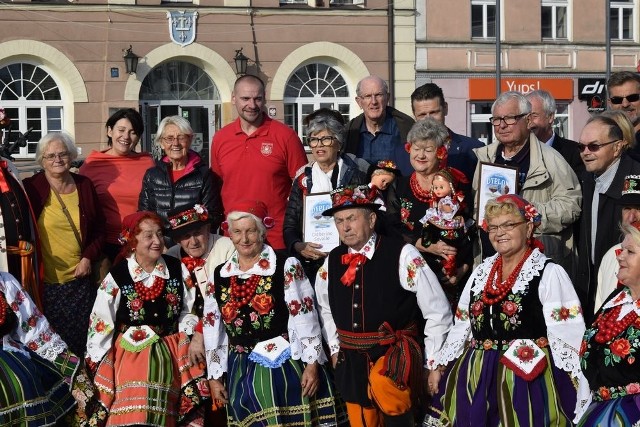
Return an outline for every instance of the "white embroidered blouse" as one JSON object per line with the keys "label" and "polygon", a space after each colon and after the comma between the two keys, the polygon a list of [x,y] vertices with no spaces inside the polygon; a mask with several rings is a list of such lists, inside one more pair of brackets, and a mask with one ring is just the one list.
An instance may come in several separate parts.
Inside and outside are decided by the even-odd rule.
{"label": "white embroidered blouse", "polygon": [[[288,330],[291,358],[295,360],[301,360],[306,363],[325,363],[327,359],[322,348],[320,327],[313,288],[305,274],[299,261],[295,257],[290,257],[285,261],[284,272],[284,298],[289,309]],[[212,276],[205,297],[203,324],[203,330],[209,379],[219,379],[227,370],[227,366],[229,347],[229,341],[221,314],[221,310],[215,297],[214,289],[215,284]],[[271,276],[276,272],[276,254],[270,246],[264,244],[260,257],[253,267],[246,271],[240,270],[237,251],[232,256],[222,267],[219,275],[226,277],[236,276],[245,279],[252,275]],[[300,310],[294,309],[303,301],[307,301],[306,310]]]}

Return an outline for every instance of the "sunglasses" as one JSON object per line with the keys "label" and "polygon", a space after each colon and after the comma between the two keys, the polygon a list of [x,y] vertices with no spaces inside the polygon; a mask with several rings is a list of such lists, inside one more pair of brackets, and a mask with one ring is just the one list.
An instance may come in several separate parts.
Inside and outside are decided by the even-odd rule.
{"label": "sunglasses", "polygon": [[625,96],[614,96],[609,98],[611,104],[618,105],[622,103],[625,98],[629,103],[633,102],[637,102],[640,98],[640,93],[634,93],[636,94],[632,94]]}
{"label": "sunglasses", "polygon": [[586,144],[578,143],[577,145],[579,149],[580,152],[584,152],[586,148],[590,152],[596,152],[600,150],[600,148],[614,143],[620,141],[618,140],[614,140],[605,143],[599,144]]}

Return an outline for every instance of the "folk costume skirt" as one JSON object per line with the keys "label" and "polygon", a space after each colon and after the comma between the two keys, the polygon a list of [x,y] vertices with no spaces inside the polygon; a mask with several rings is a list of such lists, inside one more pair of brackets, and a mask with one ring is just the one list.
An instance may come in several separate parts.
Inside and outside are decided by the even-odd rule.
{"label": "folk costume skirt", "polygon": [[7,351],[0,349],[0,425],[4,427],[13,426],[18,427],[37,427],[53,425],[66,414],[72,410],[76,404],[71,392],[71,382],[79,363],[77,357],[63,352],[53,363],[32,352],[27,355],[21,352]]}
{"label": "folk costume skirt", "polygon": [[544,371],[531,381],[524,380],[499,361],[504,351],[479,349],[469,347],[453,365],[448,375],[443,377],[439,385],[439,392],[434,398],[422,426],[484,426],[488,427],[499,426],[503,427],[572,426],[572,420],[576,403],[576,387],[568,373],[555,367],[548,347],[541,349],[545,354],[547,365]]}
{"label": "folk costume skirt", "polygon": [[578,424],[581,427],[622,427],[640,425],[640,394],[629,394],[624,396],[608,400],[594,402],[590,405]]}
{"label": "folk costume skirt", "polygon": [[285,426],[331,426],[342,425],[348,421],[343,403],[336,397],[332,379],[325,365],[318,366],[318,390],[313,397],[302,397],[301,379],[305,365],[299,360],[288,359],[279,368],[268,368],[249,360],[248,354],[231,351],[229,355],[228,381],[229,401],[227,408],[229,427]]}
{"label": "folk costume skirt", "polygon": [[168,427],[176,426],[182,419],[210,398],[210,390],[202,369],[191,365],[188,356],[189,338],[181,332],[164,337],[138,352],[130,351],[122,347],[120,341],[121,335],[117,335],[114,345],[99,364],[94,380],[98,395],[99,409],[91,416],[90,425],[105,426],[126,426],[139,424],[147,426]]}

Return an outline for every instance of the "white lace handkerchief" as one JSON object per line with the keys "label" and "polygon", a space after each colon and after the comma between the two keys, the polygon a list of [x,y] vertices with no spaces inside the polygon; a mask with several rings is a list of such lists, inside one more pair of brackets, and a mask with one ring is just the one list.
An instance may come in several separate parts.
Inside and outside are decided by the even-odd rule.
{"label": "white lace handkerchief", "polygon": [[262,366],[269,368],[275,368],[279,367],[287,360],[291,357],[290,343],[281,336],[278,336],[271,339],[259,342],[255,346],[253,350],[249,355],[250,360]]}
{"label": "white lace handkerchief", "polygon": [[530,381],[534,379],[543,372],[547,365],[545,354],[540,347],[538,347],[534,341],[529,339],[516,339],[504,353],[500,360],[504,365],[510,369],[517,375],[525,380]]}

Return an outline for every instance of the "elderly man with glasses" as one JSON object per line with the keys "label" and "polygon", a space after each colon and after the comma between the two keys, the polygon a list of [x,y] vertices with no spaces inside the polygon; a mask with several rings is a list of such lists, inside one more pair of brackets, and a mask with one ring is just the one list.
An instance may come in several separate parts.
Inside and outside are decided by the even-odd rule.
{"label": "elderly man with glasses", "polygon": [[[571,274],[575,256],[572,225],[580,217],[581,194],[579,181],[570,166],[557,151],[538,140],[534,133],[529,131],[531,104],[521,92],[503,92],[492,105],[492,115],[490,119],[498,142],[475,150],[479,162],[486,162],[518,168],[518,179],[516,193],[532,203],[542,215],[541,225],[536,231],[536,237],[545,245],[545,254],[563,267]],[[485,233],[482,239],[483,257],[493,254]],[[474,176],[473,188],[476,192],[479,187],[479,167]]]}
{"label": "elderly man with glasses", "polygon": [[410,175],[413,171],[409,161],[409,157],[404,147],[407,140],[407,134],[415,122],[411,117],[388,105],[390,95],[387,83],[378,76],[368,76],[358,83],[356,89],[356,100],[363,113],[351,120],[347,126],[347,136],[344,151],[364,160],[373,165],[382,160],[393,160],[398,166],[403,175]]}
{"label": "elderly man with glasses", "polygon": [[[640,163],[631,158],[627,153],[629,144],[625,142],[623,128],[614,118],[603,115],[592,117],[583,128],[578,145],[587,172],[583,177],[583,206],[580,226],[578,274],[574,283],[582,304],[587,325],[593,316],[597,284],[596,275],[603,257],[608,249],[621,241],[618,226],[622,213],[621,197],[624,189],[625,176],[640,175]],[[619,116],[626,121],[623,115]],[[631,126],[628,122],[627,127]]]}

